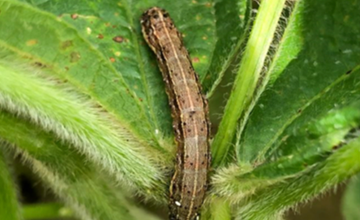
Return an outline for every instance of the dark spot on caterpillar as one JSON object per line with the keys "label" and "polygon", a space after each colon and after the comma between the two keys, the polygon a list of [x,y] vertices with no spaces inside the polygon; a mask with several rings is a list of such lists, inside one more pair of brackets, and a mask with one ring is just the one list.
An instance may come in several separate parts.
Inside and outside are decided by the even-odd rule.
{"label": "dark spot on caterpillar", "polygon": [[183,208],[186,210],[189,208],[186,206]]}
{"label": "dark spot on caterpillar", "polygon": [[198,207],[196,206],[194,208],[196,211]]}
{"label": "dark spot on caterpillar", "polygon": [[154,15],[153,16],[154,19],[158,19],[158,15],[156,14]]}
{"label": "dark spot on caterpillar", "polygon": [[207,154],[205,152],[204,157],[207,157]]}
{"label": "dark spot on caterpillar", "polygon": [[187,132],[191,132],[191,129],[188,129]]}
{"label": "dark spot on caterpillar", "polygon": [[183,125],[186,126],[186,122],[183,122]]}
{"label": "dark spot on caterpillar", "polygon": [[192,193],[190,192],[192,191],[187,191],[188,194]]}
{"label": "dark spot on caterpillar", "polygon": [[193,163],[191,161],[190,165],[193,166]]}
{"label": "dark spot on caterpillar", "polygon": [[202,161],[202,165],[206,164],[204,163],[206,162]]}
{"label": "dark spot on caterpillar", "polygon": [[204,131],[204,129],[202,128],[199,130]]}
{"label": "dark spot on caterpillar", "polygon": [[189,155],[186,155],[186,158],[189,158]]}

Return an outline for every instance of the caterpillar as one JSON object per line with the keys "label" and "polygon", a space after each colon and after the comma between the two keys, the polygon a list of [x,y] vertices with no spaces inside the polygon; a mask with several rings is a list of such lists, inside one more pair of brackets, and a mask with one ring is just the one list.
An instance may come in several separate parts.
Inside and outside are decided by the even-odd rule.
{"label": "caterpillar", "polygon": [[210,125],[208,117],[208,106],[207,101],[202,94],[198,77],[193,67],[187,50],[184,46],[181,33],[175,27],[172,20],[167,12],[163,9],[156,7],[152,7],[143,13],[141,20],[142,32],[145,40],[155,54],[165,83],[166,91],[171,109],[173,122],[173,126],[177,148],[175,171],[170,184],[169,197],[169,208],[170,212],[169,217],[172,220],[191,220],[200,218],[199,210],[204,200],[207,187],[207,175],[211,160],[209,148],[209,143]]}

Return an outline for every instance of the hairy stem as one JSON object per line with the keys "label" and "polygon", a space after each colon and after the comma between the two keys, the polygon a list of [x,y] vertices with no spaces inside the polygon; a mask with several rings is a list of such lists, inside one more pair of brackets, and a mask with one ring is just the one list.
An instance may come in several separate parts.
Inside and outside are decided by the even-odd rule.
{"label": "hairy stem", "polygon": [[285,3],[285,0],[274,1],[266,0],[261,2],[259,12],[257,16],[248,42],[245,51],[243,58],[240,64],[240,68],[237,74],[231,94],[225,109],[223,118],[219,126],[218,132],[212,144],[213,160],[213,166],[219,166],[224,164],[228,155],[229,150],[235,134],[238,121],[242,116],[244,112],[249,106],[261,77],[260,75],[266,56],[274,35],[278,21]]}

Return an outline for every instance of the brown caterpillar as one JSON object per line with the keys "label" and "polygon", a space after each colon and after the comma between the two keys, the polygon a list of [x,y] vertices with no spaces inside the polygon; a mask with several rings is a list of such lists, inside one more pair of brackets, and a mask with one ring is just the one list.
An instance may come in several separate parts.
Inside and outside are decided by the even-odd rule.
{"label": "brown caterpillar", "polygon": [[203,97],[198,79],[191,62],[188,51],[183,45],[181,35],[175,27],[168,13],[164,10],[157,7],[153,7],[144,12],[141,18],[141,22],[143,35],[150,48],[154,51],[166,86],[166,90],[171,108],[175,135],[175,140],[177,144],[177,162],[174,175],[171,181],[169,198],[170,219],[178,219],[182,220],[199,219],[199,210],[204,200],[207,184],[207,175],[210,164],[209,139],[209,125],[207,100]]}

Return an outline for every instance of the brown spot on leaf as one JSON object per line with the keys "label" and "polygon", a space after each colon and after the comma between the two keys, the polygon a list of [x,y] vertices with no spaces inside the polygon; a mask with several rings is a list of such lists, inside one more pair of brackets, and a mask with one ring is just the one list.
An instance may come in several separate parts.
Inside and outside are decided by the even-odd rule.
{"label": "brown spot on leaf", "polygon": [[35,39],[30,39],[32,40],[28,40],[26,43],[27,46],[32,46],[37,44],[39,42]]}
{"label": "brown spot on leaf", "polygon": [[104,37],[104,35],[102,34],[98,34],[98,39],[103,39]]}
{"label": "brown spot on leaf", "polygon": [[124,40],[124,38],[120,36],[115,36],[113,39],[114,42],[118,43],[122,43]]}
{"label": "brown spot on leaf", "polygon": [[61,47],[61,49],[66,49],[72,46],[73,46],[73,42],[70,40],[62,42]]}
{"label": "brown spot on leaf", "polygon": [[77,52],[72,52],[70,55],[70,62],[73,63],[79,61],[79,60],[81,57],[79,53]]}
{"label": "brown spot on leaf", "polygon": [[34,62],[34,65],[41,68],[45,68],[46,66],[46,65],[40,62]]}
{"label": "brown spot on leaf", "polygon": [[193,63],[197,63],[201,60],[197,57],[194,57],[192,60]]}
{"label": "brown spot on leaf", "polygon": [[72,13],[71,18],[75,20],[76,19],[77,19],[79,15],[75,13],[76,14],[73,14]]}

